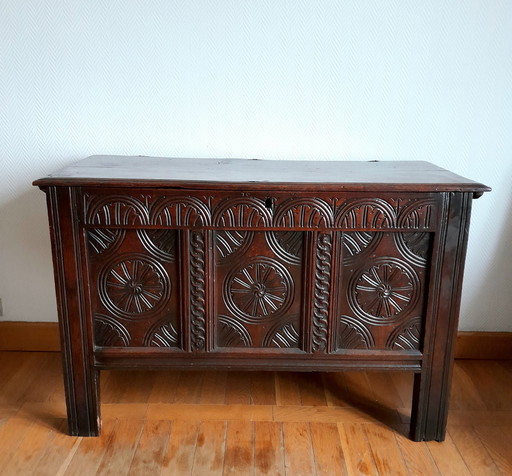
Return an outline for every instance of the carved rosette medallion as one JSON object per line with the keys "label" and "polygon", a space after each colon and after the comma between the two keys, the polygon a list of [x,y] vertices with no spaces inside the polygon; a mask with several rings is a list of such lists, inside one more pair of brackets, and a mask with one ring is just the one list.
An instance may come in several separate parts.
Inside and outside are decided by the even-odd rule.
{"label": "carved rosette medallion", "polygon": [[173,262],[175,259],[176,237],[176,231],[167,229],[150,229],[146,230],[142,229],[136,231],[142,243],[147,250],[157,258],[164,261]]}
{"label": "carved rosette medallion", "polygon": [[140,254],[131,254],[129,255],[119,256],[104,267],[99,276],[99,295],[103,305],[114,314],[123,317],[136,319],[145,317],[150,313],[157,312],[167,301],[171,292],[171,285],[170,280],[165,270],[156,260]]}
{"label": "carved rosette medallion", "polygon": [[329,307],[330,285],[331,269],[332,247],[332,235],[328,233],[323,233],[318,235],[316,251],[315,279],[314,286],[313,319],[313,351],[318,352],[326,350],[327,343]]}
{"label": "carved rosette medallion", "polygon": [[388,257],[375,259],[373,266],[361,270],[355,273],[350,282],[348,289],[349,304],[354,312],[364,320],[376,325],[394,323],[404,317],[408,311],[414,307],[420,294],[420,281],[414,269],[405,262],[395,258]]}
{"label": "carved rosette medallion", "polygon": [[303,233],[294,231],[276,231],[278,232],[269,231],[265,233],[266,241],[275,254],[286,262],[293,265],[300,265],[302,260],[303,238]]}
{"label": "carved rosette medallion", "polygon": [[257,256],[247,260],[242,267],[234,270],[228,275],[224,283],[224,296],[226,304],[234,314],[244,321],[257,324],[269,319],[274,319],[286,311],[291,304],[294,292],[294,285],[289,271],[276,260],[262,256]]}

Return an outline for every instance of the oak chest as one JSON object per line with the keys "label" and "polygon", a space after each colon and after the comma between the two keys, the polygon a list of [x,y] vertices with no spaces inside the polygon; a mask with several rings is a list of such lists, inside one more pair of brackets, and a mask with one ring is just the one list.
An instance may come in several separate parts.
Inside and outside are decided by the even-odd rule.
{"label": "oak chest", "polygon": [[98,435],[100,428],[98,388],[99,370],[110,368],[254,369],[319,371],[374,368],[415,372],[410,438],[417,440],[444,440],[450,380],[471,202],[489,188],[425,162],[344,162],[233,160],[103,156],[91,157],[35,182],[47,195],[64,363],[69,432],[74,435]]}

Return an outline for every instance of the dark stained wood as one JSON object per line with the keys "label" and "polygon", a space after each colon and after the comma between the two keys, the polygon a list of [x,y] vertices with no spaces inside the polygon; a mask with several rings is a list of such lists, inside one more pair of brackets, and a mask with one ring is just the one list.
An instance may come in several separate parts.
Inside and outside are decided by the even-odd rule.
{"label": "dark stained wood", "polygon": [[55,275],[55,281],[62,349],[69,431],[70,435],[89,436],[99,435],[101,425],[98,392],[99,373],[93,364],[93,352],[91,311],[86,296],[88,289],[87,271],[83,263],[85,248],[74,213],[76,206],[76,194],[74,189],[55,187],[48,191],[47,198]]}
{"label": "dark stained wood", "polygon": [[[325,393],[321,377],[306,375],[293,384],[286,375],[277,377],[276,391],[254,387],[260,377],[248,375],[247,370],[331,371],[357,369],[406,370],[415,372],[410,434],[413,440],[444,440],[455,336],[472,199],[490,188],[424,162],[348,162],[223,160],[93,156],[34,183],[47,192],[63,355],[69,433],[88,437],[99,434],[98,371],[116,368],[141,370],[171,368],[183,371],[151,386],[152,379],[142,372],[133,372],[124,381],[106,378],[110,402],[159,402],[156,392],[169,388],[169,400],[178,405],[208,401],[207,388],[213,392],[211,403],[276,405],[291,396],[310,409],[337,403],[334,386]],[[360,402],[363,410],[387,423],[395,421],[386,407],[404,403],[397,392]],[[192,465],[217,472],[223,468],[215,453],[198,453]],[[188,369],[239,370],[245,373],[223,374],[219,383]],[[284,445],[299,437],[305,426],[285,426]],[[231,442],[242,436],[229,425],[221,431]],[[387,388],[382,380],[375,382],[373,391],[378,395]],[[216,429],[201,425],[198,438]],[[172,388],[179,382],[184,383],[181,390]],[[377,466],[386,463],[375,456]]]}
{"label": "dark stained wood", "polygon": [[[441,275],[431,277],[431,298],[427,314],[425,337],[425,356],[422,371],[416,374],[412,408],[411,437],[416,440],[431,440],[444,441],[448,408],[447,404],[455,349],[454,344],[457,327],[464,262],[467,242],[471,204],[471,197],[466,194],[445,194],[445,203],[446,217],[434,243],[434,255],[438,262],[433,270]],[[443,316],[453,316],[450,320],[444,319]]]}
{"label": "dark stained wood", "polygon": [[303,190],[309,186],[313,190],[318,190],[318,183],[323,190],[386,191],[470,191],[475,193],[489,191],[489,187],[464,178],[430,163],[421,161],[315,161],[239,159],[202,159],[135,156],[99,156],[90,157],[68,166],[33,183],[38,186],[61,185],[129,185],[156,187],[205,188],[209,185],[215,189],[228,187],[238,191],[242,188],[258,189],[278,188]]}

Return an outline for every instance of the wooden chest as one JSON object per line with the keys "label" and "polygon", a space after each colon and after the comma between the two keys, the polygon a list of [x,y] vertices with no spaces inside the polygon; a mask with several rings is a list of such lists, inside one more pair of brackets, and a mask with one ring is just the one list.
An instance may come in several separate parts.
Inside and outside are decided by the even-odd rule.
{"label": "wooden chest", "polygon": [[47,194],[65,372],[65,381],[70,435],[94,436],[100,432],[98,372],[108,368],[254,369],[319,371],[374,368],[415,372],[410,438],[417,440],[444,440],[453,354],[471,202],[489,188],[425,162],[337,162],[189,159],[141,157],[93,156],[36,182]]}

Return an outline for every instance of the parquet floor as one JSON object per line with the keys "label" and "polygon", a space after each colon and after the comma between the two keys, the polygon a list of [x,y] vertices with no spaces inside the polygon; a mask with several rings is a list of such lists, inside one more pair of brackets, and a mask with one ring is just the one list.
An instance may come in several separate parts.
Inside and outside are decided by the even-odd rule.
{"label": "parquet floor", "polygon": [[346,373],[178,372],[104,371],[101,380],[103,431],[100,438],[67,437],[59,353],[0,352],[0,472],[1,476],[22,475],[155,475],[159,474],[194,475],[335,475],[339,474],[390,475],[512,475],[512,361],[456,361],[447,438],[445,442],[414,443],[406,439],[413,377],[407,373],[354,372]]}

